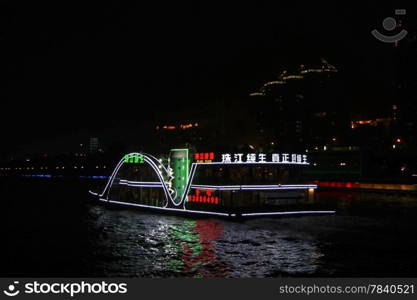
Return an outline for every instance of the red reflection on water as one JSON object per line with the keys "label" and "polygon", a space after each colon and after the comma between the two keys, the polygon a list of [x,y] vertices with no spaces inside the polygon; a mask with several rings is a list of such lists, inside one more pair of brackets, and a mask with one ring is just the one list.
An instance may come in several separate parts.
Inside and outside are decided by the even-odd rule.
{"label": "red reflection on water", "polygon": [[224,277],[227,275],[228,271],[226,267],[216,255],[213,243],[212,242],[220,238],[224,231],[224,226],[216,221],[208,220],[197,220],[195,226],[190,228],[191,231],[199,235],[200,241],[198,249],[184,246],[182,258],[184,265],[184,272],[192,274],[196,269],[200,277]]}

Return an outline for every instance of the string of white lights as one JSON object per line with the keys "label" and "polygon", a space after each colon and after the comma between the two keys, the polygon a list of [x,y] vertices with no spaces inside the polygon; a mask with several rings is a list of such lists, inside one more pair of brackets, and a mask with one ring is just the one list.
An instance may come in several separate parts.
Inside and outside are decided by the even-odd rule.
{"label": "string of white lights", "polygon": [[197,164],[196,163],[192,163],[190,172],[189,177],[186,188],[183,195],[182,196],[181,202],[183,203],[183,207],[184,211],[186,209],[185,204],[186,206],[186,202],[185,200],[188,195],[189,192],[191,188],[191,184],[194,177],[197,166]]}
{"label": "string of white lights", "polygon": [[107,203],[111,203],[125,205],[143,208],[156,209],[156,210],[169,211],[183,212],[199,214],[203,214],[221,216],[227,216],[225,217],[232,216],[232,217],[236,216],[236,214],[232,214],[216,212],[207,211],[191,210],[186,210],[175,208],[160,207],[147,205],[133,203],[117,201],[100,198],[99,200]]}
{"label": "string of white lights", "polygon": [[273,212],[253,213],[246,213],[241,215],[242,217],[259,216],[264,216],[283,215],[297,215],[316,214],[335,214],[336,212],[332,210],[328,210],[330,211],[298,211],[278,212]]}
{"label": "string of white lights", "polygon": [[[148,163],[148,165],[150,165],[157,175],[164,189],[165,197],[166,195],[166,200],[171,200],[172,203],[172,200],[166,186],[158,168],[150,158],[148,158],[146,154],[142,154],[144,158],[144,161]],[[122,158],[117,165],[112,174],[103,191],[99,196],[101,197],[109,190],[113,183],[116,175],[119,170],[124,163],[124,158]],[[142,153],[133,152],[128,155],[133,155],[140,154]],[[168,204],[168,201],[167,202],[165,206],[165,208]]]}
{"label": "string of white lights", "polygon": [[162,187],[162,183],[160,182],[149,182],[137,181],[119,180],[119,184],[121,185],[125,185],[135,187]]}
{"label": "string of white lights", "polygon": [[[224,213],[208,211],[192,210],[186,210],[174,208],[170,208],[153,206],[133,203],[117,201],[100,198],[99,200],[103,202],[117,204],[149,209],[165,211],[184,212],[194,214],[199,214],[220,216],[229,217],[236,217],[239,216],[235,213]],[[328,210],[330,211],[299,211],[277,212],[272,212],[252,213],[248,213],[240,214],[241,217],[263,216],[286,215],[297,215],[320,214],[335,214],[335,211]]]}
{"label": "string of white lights", "polygon": [[[173,208],[167,208],[169,201],[176,207],[182,206],[182,210],[192,211],[186,209],[186,199],[191,189],[202,189],[225,190],[289,190],[312,189],[316,189],[318,185],[235,185],[227,186],[205,185],[192,185],[193,180],[198,166],[203,165],[227,165],[242,164],[233,162],[223,163],[218,162],[206,163],[192,163],[190,172],[187,184],[181,199],[178,203],[175,202],[170,193],[166,183],[159,168],[153,160],[157,161],[166,172],[167,170],[160,161],[154,157],[147,154],[133,152],[128,155],[142,154],[146,163],[154,170],[157,175],[160,182],[151,182],[131,181],[123,179],[119,181],[119,184],[136,187],[163,187],[166,199],[166,203],[164,207],[159,207],[136,204],[132,204],[127,202],[118,202],[121,204],[133,205],[143,207],[148,207],[161,209],[163,208],[171,210],[176,210]],[[124,158],[122,158],[117,165],[113,172],[102,193],[101,194],[90,192],[92,194],[101,197],[108,191],[113,184],[117,173],[124,163]],[[263,164],[300,164],[288,162],[286,163],[279,162],[254,162],[250,165]],[[105,199],[101,198],[99,199],[103,201]],[[116,203],[119,201],[111,201]],[[303,164],[308,166],[308,163]]]}
{"label": "string of white lights", "polygon": [[298,163],[300,162],[289,162],[291,161],[285,162],[273,162],[269,161],[259,162],[235,162],[231,161],[233,162],[220,162],[200,163],[195,163],[193,164],[202,165],[276,165],[307,165],[311,164],[307,162]]}
{"label": "string of white lights", "polygon": [[224,190],[279,190],[310,189],[316,189],[318,185],[237,185],[229,186],[209,185],[191,185],[191,189],[203,189]]}

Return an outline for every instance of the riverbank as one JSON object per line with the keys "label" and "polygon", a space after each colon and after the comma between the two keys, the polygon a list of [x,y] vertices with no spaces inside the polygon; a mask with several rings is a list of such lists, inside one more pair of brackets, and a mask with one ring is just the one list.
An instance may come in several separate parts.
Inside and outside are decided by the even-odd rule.
{"label": "riverbank", "polygon": [[314,184],[317,184],[319,190],[333,190],[335,191],[340,190],[354,192],[372,192],[393,193],[397,193],[415,195],[417,196],[417,184],[411,184],[389,183],[379,183],[363,182],[339,181],[335,182],[331,181],[313,181]]}

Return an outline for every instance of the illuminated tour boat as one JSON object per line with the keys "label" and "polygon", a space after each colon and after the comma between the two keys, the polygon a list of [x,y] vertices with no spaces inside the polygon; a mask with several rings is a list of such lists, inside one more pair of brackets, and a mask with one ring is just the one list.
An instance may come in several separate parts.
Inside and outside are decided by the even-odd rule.
{"label": "illuminated tour boat", "polygon": [[226,153],[218,154],[213,152],[195,153],[190,153],[189,149],[171,149],[169,155],[160,158],[144,153],[128,153],[118,163],[101,193],[89,192],[102,202],[108,204],[135,207],[150,210],[168,212],[176,214],[190,214],[219,216],[236,218],[273,215],[330,214],[335,212],[330,210],[315,210],[313,201],[316,184],[304,184],[300,181],[302,168],[309,165],[306,154],[277,153]]}

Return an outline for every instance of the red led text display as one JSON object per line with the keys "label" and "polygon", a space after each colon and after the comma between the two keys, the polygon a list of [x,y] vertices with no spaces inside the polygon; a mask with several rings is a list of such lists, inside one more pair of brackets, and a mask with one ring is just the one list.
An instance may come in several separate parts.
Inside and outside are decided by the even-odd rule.
{"label": "red led text display", "polygon": [[209,189],[205,190],[205,193],[201,192],[198,188],[197,190],[196,188],[194,196],[193,194],[188,195],[188,200],[189,202],[198,203],[203,203],[219,205],[219,197],[215,196],[212,195],[212,190]]}

